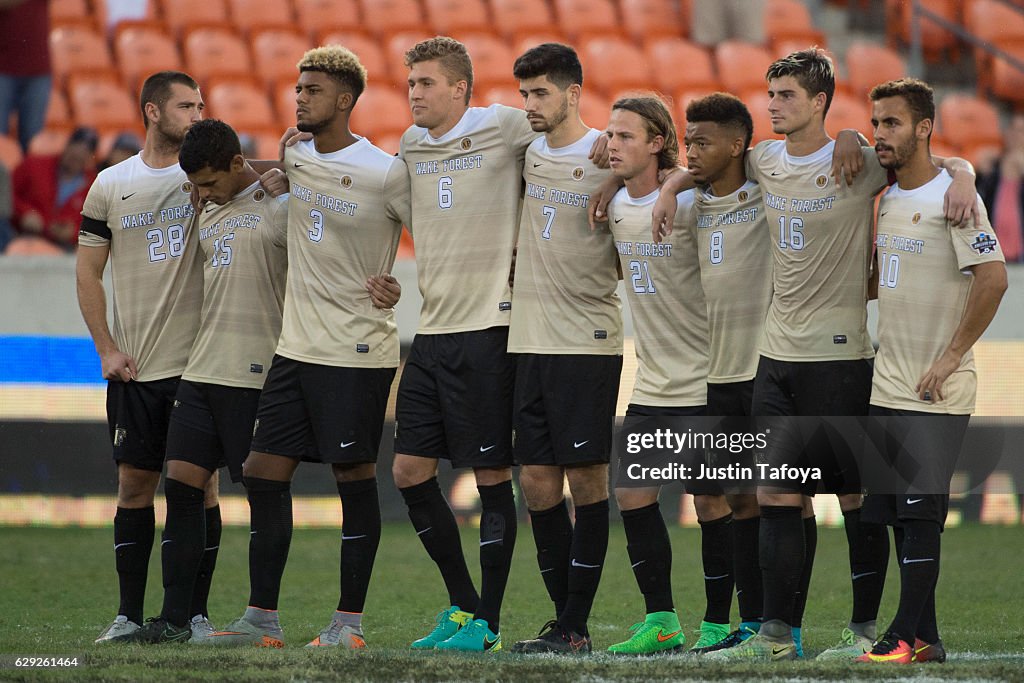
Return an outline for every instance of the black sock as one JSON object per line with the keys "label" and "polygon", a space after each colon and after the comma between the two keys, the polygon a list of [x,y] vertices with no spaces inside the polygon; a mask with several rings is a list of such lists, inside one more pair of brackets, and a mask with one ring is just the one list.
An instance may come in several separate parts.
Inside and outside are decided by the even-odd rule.
{"label": "black sock", "polygon": [[564,610],[569,590],[569,580],[568,576],[573,540],[573,526],[569,516],[567,504],[565,499],[549,509],[530,512],[532,530],[537,551],[537,563],[549,596],[554,604],[556,617]]}
{"label": "black sock", "polygon": [[794,603],[792,627],[797,628],[802,627],[802,618],[806,605],[816,551],[817,541],[817,533],[816,516],[802,519],[804,535],[805,553],[797,592]]}
{"label": "black sock", "polygon": [[513,489],[511,480],[494,485],[478,486],[482,507],[480,527],[480,550],[481,584],[480,599],[473,617],[486,620],[495,634],[499,632],[501,607],[509,576],[517,532],[517,515]]}
{"label": "black sock", "polygon": [[763,600],[762,579],[758,556],[758,545],[760,522],[760,516],[751,518],[734,520],[732,525],[734,538],[734,570],[737,599],[741,621],[746,622],[760,621],[762,616]]}
{"label": "black sock", "polygon": [[474,613],[480,600],[468,571],[462,548],[459,532],[453,513],[445,500],[435,477],[416,485],[400,489],[408,509],[408,514],[419,539],[440,571],[448,592],[450,603],[469,613]]}
{"label": "black sock", "polygon": [[568,569],[568,583],[569,591],[565,609],[559,613],[558,620],[562,627],[579,634],[588,634],[587,623],[600,580],[607,550],[609,531],[609,505],[606,499],[595,503],[575,507],[575,526],[573,530],[570,565]]}
{"label": "black sock", "polygon": [[220,506],[216,505],[205,509],[205,544],[194,586],[189,614],[190,618],[197,615],[209,616],[208,599],[218,555],[222,531],[222,522]]}
{"label": "black sock", "polygon": [[703,620],[710,623],[729,624],[734,583],[733,568],[733,542],[732,514],[717,519],[701,522],[701,551],[706,601],[706,608]]}
{"label": "black sock", "polygon": [[183,627],[189,622],[189,612],[206,537],[203,489],[190,486],[171,478],[167,478],[164,486],[167,509],[165,529],[162,535],[161,554],[164,594],[161,616],[176,626]]}
{"label": "black sock", "polygon": [[340,558],[340,574],[341,578],[340,597],[337,610],[345,612],[359,613],[363,611],[367,592],[381,535],[381,518],[378,495],[377,481],[375,477],[362,480],[337,483],[343,513]]}
{"label": "black sock", "polygon": [[666,525],[660,511],[660,503],[656,502],[648,506],[621,512],[627,543],[627,550],[637,584],[644,597],[646,613],[674,610],[671,585],[672,550]]}
{"label": "black sock", "polygon": [[918,621],[916,637],[921,640],[929,644],[935,644],[941,639],[938,631],[935,601],[935,592],[938,580],[932,587]]}
{"label": "black sock", "polygon": [[250,596],[248,605],[265,610],[277,610],[281,580],[287,560],[292,533],[292,501],[289,482],[268,480],[252,477],[243,477],[250,507],[251,524],[249,551]]}
{"label": "black sock", "polygon": [[886,527],[879,524],[868,523],[861,520],[861,509],[844,512],[844,523],[848,543],[853,595],[853,606],[851,622],[857,624],[876,620],[884,586],[889,556],[889,545]]}
{"label": "black sock", "polygon": [[899,557],[901,582],[899,604],[896,615],[888,630],[912,645],[915,636],[918,632],[918,624],[922,613],[929,599],[929,594],[934,591],[939,573],[940,549],[940,528],[937,522],[925,520],[903,520],[904,538],[901,556]]}
{"label": "black sock", "polygon": [[793,627],[794,609],[805,557],[805,538],[800,506],[780,506],[762,505],[759,541],[759,562],[761,567],[764,596],[763,621],[776,620]]}
{"label": "black sock", "polygon": [[119,580],[120,603],[118,614],[123,615],[136,624],[143,624],[143,610],[149,561],[155,534],[155,519],[154,508],[150,506],[145,508],[128,508],[118,507],[114,519],[114,540],[115,564]]}

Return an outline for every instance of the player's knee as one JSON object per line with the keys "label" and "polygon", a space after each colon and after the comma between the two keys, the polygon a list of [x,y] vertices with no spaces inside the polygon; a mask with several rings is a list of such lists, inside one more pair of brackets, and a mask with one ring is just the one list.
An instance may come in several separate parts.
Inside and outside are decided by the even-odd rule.
{"label": "player's knee", "polygon": [[561,468],[532,466],[524,465],[520,471],[519,482],[530,510],[547,510],[558,504],[564,497],[564,480]]}
{"label": "player's knee", "polygon": [[[396,486],[401,489],[412,487],[427,481],[436,475],[436,460],[430,460],[426,458],[418,458],[401,454],[396,454],[392,467],[392,476]],[[417,461],[426,461],[422,463]]]}
{"label": "player's knee", "polygon": [[597,503],[608,499],[608,488],[607,465],[567,469],[567,476],[574,503],[579,506]]}
{"label": "player's knee", "polygon": [[219,472],[215,471],[206,483],[204,490],[204,506],[207,508],[213,507],[219,504]]}
{"label": "player's knee", "polygon": [[731,511],[724,495],[697,495],[693,497],[695,510],[699,521],[704,522],[721,518],[727,516]]}
{"label": "player's knee", "polygon": [[759,516],[760,512],[756,496],[751,494],[727,495],[727,501],[735,519],[750,519]]}
{"label": "player's knee", "polygon": [[615,491],[616,502],[620,510],[630,510],[637,509],[654,504],[658,499],[656,488],[653,492],[649,489],[616,488]]}
{"label": "player's knee", "polygon": [[161,473],[122,466],[118,470],[118,506],[122,507],[137,508],[152,506]]}
{"label": "player's knee", "polygon": [[340,483],[370,479],[376,477],[376,467],[375,463],[358,463],[356,464],[333,464],[332,468],[336,481]]}

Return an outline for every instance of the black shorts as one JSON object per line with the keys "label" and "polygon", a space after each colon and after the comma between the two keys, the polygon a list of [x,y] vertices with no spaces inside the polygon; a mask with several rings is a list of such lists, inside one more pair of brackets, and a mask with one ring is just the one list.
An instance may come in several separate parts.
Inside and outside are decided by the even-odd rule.
{"label": "black shorts", "polygon": [[242,465],[250,450],[260,393],[260,389],[233,387],[182,380],[179,384],[170,421],[167,440],[167,459],[189,462],[212,472],[222,466],[227,466],[232,482],[242,481]]}
{"label": "black shorts", "polygon": [[707,384],[707,414],[711,416],[748,416],[752,415],[754,380],[747,380],[738,382]]}
{"label": "black shorts", "polygon": [[377,460],[389,392],[396,372],[396,368],[363,368],[328,366],[303,362],[275,355],[260,398],[251,447],[252,451],[324,463],[347,464],[373,463]]}
{"label": "black shorts", "polygon": [[515,354],[517,366],[514,394],[515,418],[514,456],[517,465],[567,465],[609,463],[622,360],[621,355],[577,355]]}
{"label": "black shorts", "polygon": [[752,414],[763,416],[862,416],[867,415],[872,383],[872,362],[866,359],[850,360],[799,362],[781,361],[761,356],[754,382],[752,405]]}
{"label": "black shorts", "polygon": [[396,409],[396,453],[450,460],[453,467],[507,467],[512,465],[513,389],[515,374],[515,358],[507,352],[508,327],[502,326],[484,330],[446,334],[416,334],[400,380]]}
{"label": "black shorts", "polygon": [[651,406],[629,403],[625,415],[627,417],[698,417],[707,415],[707,406],[703,405],[699,406],[688,406],[684,407],[668,406]]}
{"label": "black shorts", "polygon": [[865,440],[864,424],[867,417],[813,417],[778,416],[755,418],[756,430],[765,435],[766,448],[757,454],[759,480],[758,485],[810,496],[820,493],[843,495],[861,493],[860,462]]}
{"label": "black shorts", "polygon": [[158,472],[163,470],[169,421],[175,395],[180,377],[173,377],[159,380],[143,382],[135,381],[128,382],[108,381],[106,406],[109,433],[113,447],[113,458],[116,463],[123,463],[140,469]]}
{"label": "black shorts", "polygon": [[[708,415],[708,406],[651,406],[631,403],[627,405],[626,418],[655,418],[641,428],[641,431],[654,431],[659,429],[672,428],[671,420],[664,422],[656,418],[688,417],[704,417]],[[692,495],[724,495],[727,491],[719,480],[690,478],[683,483],[686,492]],[[701,459],[708,465],[712,464],[713,454],[705,452],[702,457],[695,456],[685,458],[680,461],[689,466],[695,473]],[[627,455],[621,455],[620,460],[628,465],[631,458]]]}

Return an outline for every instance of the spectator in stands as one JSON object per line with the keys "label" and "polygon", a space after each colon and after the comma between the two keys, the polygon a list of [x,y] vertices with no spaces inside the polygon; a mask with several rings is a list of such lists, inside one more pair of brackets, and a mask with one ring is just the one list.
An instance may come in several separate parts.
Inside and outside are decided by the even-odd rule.
{"label": "spectator in stands", "polygon": [[138,136],[133,133],[127,132],[122,132],[115,140],[107,156],[99,165],[98,171],[114,165],[140,152],[142,144]]}
{"label": "spectator in stands", "polygon": [[98,142],[96,130],[81,126],[73,132],[61,154],[49,156],[27,156],[13,173],[14,203],[14,229],[19,234],[38,235],[70,251],[77,245],[78,227],[83,203],[89,188],[96,176],[94,157]]}
{"label": "spectator in stands", "polygon": [[0,162],[0,254],[2,254],[13,236],[13,232],[10,222],[13,210],[12,190],[10,173],[4,164]]}
{"label": "spectator in stands", "polygon": [[49,20],[47,0],[0,0],[0,26],[4,27],[4,36],[0,43],[0,135],[7,135],[11,112],[18,112],[18,139],[23,151],[27,154],[30,141],[43,128],[50,95],[51,84],[49,42]]}
{"label": "spectator in stands", "polygon": [[730,39],[737,39],[760,45],[765,42],[764,25],[765,0],[694,0],[692,6],[691,39],[701,45],[712,47],[723,41]]}
{"label": "spectator in stands", "polygon": [[1024,262],[1024,114],[1015,114],[1004,134],[1004,144],[1002,154],[993,161],[988,169],[979,164],[977,184],[978,190],[988,211],[991,223],[1002,248],[1006,262]]}

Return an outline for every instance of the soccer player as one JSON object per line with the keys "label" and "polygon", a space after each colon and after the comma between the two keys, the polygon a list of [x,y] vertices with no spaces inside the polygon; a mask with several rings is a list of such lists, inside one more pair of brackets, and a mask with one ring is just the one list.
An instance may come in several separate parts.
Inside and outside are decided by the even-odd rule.
{"label": "soccer player", "polygon": [[943,213],[944,194],[953,181],[948,173],[934,165],[929,148],[935,112],[932,88],[913,78],[879,84],[870,93],[876,153],[882,166],[894,172],[897,181],[881,198],[876,241],[878,267],[875,271],[879,303],[878,345],[869,412],[891,431],[908,434],[901,444],[885,438],[885,457],[899,466],[920,467],[929,474],[914,480],[905,494],[868,492],[863,514],[893,526],[901,579],[898,611],[885,633],[858,661],[900,664],[946,660],[938,630],[935,609],[935,590],[939,573],[940,539],[948,507],[950,480],[975,401],[976,377],[972,348],[994,316],[1008,284],[1003,255],[986,215],[980,227],[958,229]]}
{"label": "soccer player", "polygon": [[300,61],[296,95],[298,129],[313,137],[285,149],[284,162],[290,184],[288,207],[288,274],[281,335],[259,402],[252,445],[242,471],[251,511],[249,604],[243,616],[201,642],[216,645],[252,644],[280,648],[284,642],[278,614],[278,598],[292,533],[291,480],[301,459],[331,463],[342,505],[341,598],[330,622],[308,646],[365,647],[361,618],[381,530],[375,467],[389,392],[399,360],[399,342],[393,314],[366,279],[377,275],[376,284],[383,286],[395,258],[402,225],[409,217],[409,181],[403,162],[349,132],[350,114],[366,84],[366,71],[353,53],[336,45],[309,50]]}
{"label": "soccer player", "polygon": [[259,395],[280,332],[286,273],[287,197],[272,198],[259,186],[260,175],[244,160],[238,138],[230,126],[218,120],[197,121],[185,136],[178,159],[206,209],[200,211],[196,227],[203,264],[204,292],[201,325],[176,393],[167,440],[167,474],[165,484],[167,519],[161,547],[164,582],[164,603],[161,613],[138,630],[113,640],[152,644],[189,640],[189,609],[201,559],[219,545],[219,538],[207,539],[203,490],[220,466],[226,464],[233,482],[241,482],[242,464],[248,454]]}
{"label": "soccer player", "polygon": [[[708,336],[707,310],[701,285],[696,240],[692,231],[680,229],[660,246],[651,242],[651,214],[659,192],[658,171],[675,168],[678,160],[678,141],[672,116],[662,100],[652,96],[623,98],[614,103],[607,132],[611,171],[626,183],[609,204],[610,225],[616,244],[633,320],[638,371],[626,417],[699,416],[707,414]],[[614,491],[623,519],[629,558],[646,607],[646,617],[628,640],[610,646],[609,651],[620,654],[642,655],[681,649],[686,641],[673,604],[671,585],[672,548],[658,502],[659,487],[630,488],[619,486]],[[681,224],[689,218],[690,206],[683,206],[676,215]]]}
{"label": "soccer player", "polygon": [[[591,232],[587,218],[588,200],[608,175],[588,158],[591,148],[602,133],[585,125],[578,112],[584,74],[576,52],[566,45],[547,43],[530,49],[516,60],[513,69],[533,132],[544,133],[528,146],[523,174],[526,191],[520,226],[508,350],[516,354],[514,459],[521,465],[520,482],[530,510],[540,572],[555,608],[555,619],[545,624],[537,638],[515,643],[512,651],[574,653],[592,651],[587,622],[602,571],[609,534],[608,467],[622,359],[621,305],[616,292],[619,279],[617,254],[608,226]],[[571,521],[563,493],[566,477],[574,503],[575,527]]]}
{"label": "soccer player", "polygon": [[[108,424],[118,476],[117,511],[114,520],[114,546],[121,601],[115,621],[96,639],[98,643],[138,630],[142,624],[144,596],[155,525],[153,503],[164,461],[168,423],[176,390],[199,325],[202,296],[202,268],[191,227],[194,213],[190,200],[191,186],[178,164],[178,152],[187,129],[202,117],[203,101],[196,82],[184,72],[166,71],[148,76],[141,89],[140,104],[146,130],[145,142],[141,153],[101,172],[89,192],[83,207],[76,272],[79,305],[101,361],[103,377],[108,380],[107,399]],[[220,531],[215,476],[206,490],[208,538],[215,539]],[[207,595],[215,556],[215,550],[203,557],[194,595]],[[110,260],[114,301],[114,329],[108,327],[103,271]],[[206,605],[192,604],[190,613],[206,615]]]}
{"label": "soccer player", "polygon": [[[760,185],[746,179],[744,161],[754,127],[747,107],[733,95],[718,93],[690,102],[686,110],[687,123],[684,140],[687,168],[698,184],[693,201],[695,220],[689,224],[696,236],[701,282],[708,310],[710,357],[707,392],[708,416],[750,417],[758,354],[757,346],[772,294],[768,225],[764,217]],[[687,487],[692,491],[702,531],[701,541],[707,608],[701,627],[701,637],[691,650],[700,653],[736,646],[757,632],[760,627],[763,598],[758,557],[759,511],[755,493],[729,486],[729,495],[699,494],[700,488]],[[742,623],[736,631],[729,632],[733,575]]]}

